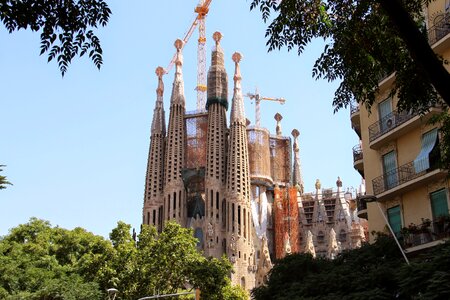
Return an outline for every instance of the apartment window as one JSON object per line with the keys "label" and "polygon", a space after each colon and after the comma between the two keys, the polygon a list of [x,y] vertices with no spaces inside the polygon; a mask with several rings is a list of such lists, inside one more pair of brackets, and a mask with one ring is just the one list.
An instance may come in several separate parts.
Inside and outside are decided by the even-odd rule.
{"label": "apartment window", "polygon": [[[422,135],[422,145],[421,150],[419,154],[414,161],[415,173],[419,173],[426,170],[430,168],[430,164],[432,165],[436,165],[439,159],[439,147],[436,147],[437,143],[437,134],[438,132],[436,128],[430,131],[429,131]],[[438,151],[433,151],[435,149]]]}
{"label": "apartment window", "polygon": [[392,127],[394,119],[390,118],[392,115],[392,100],[393,99],[389,98],[379,103],[378,107],[380,123],[380,130],[383,132],[387,130]]}
{"label": "apartment window", "polygon": [[398,185],[397,167],[396,160],[396,151],[392,151],[382,156],[383,164],[383,170],[385,185],[386,189],[390,189]]}
{"label": "apartment window", "polygon": [[432,212],[433,219],[436,219],[441,216],[445,216],[449,215],[449,212],[447,198],[447,194],[445,189],[441,189],[430,194],[430,196]]}
{"label": "apartment window", "polygon": [[398,205],[387,209],[388,220],[391,227],[396,236],[399,236],[401,228],[402,228],[400,206]]}

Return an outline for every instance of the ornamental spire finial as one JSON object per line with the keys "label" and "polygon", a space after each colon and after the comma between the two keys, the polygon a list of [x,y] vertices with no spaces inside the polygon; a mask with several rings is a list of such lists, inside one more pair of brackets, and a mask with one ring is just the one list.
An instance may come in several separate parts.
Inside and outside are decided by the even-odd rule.
{"label": "ornamental spire finial", "polygon": [[183,47],[184,43],[181,39],[177,39],[174,44],[174,45],[177,50],[177,56],[175,62],[176,67],[181,66],[183,63],[182,53],[181,51]]}
{"label": "ornamental spire finial", "polygon": [[162,77],[165,73],[164,68],[160,66],[158,66],[155,71],[156,76],[157,74],[158,80],[158,86],[156,90],[157,94],[157,96],[162,96],[164,91],[164,86],[163,82]]}

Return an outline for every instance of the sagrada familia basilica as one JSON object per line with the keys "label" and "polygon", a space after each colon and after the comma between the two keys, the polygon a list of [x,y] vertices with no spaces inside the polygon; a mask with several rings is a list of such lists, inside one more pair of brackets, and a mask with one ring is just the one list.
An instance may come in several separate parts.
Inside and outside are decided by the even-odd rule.
{"label": "sagrada familia basilica", "polygon": [[[225,56],[220,44],[221,35],[217,31],[213,36],[216,43],[211,56],[211,65],[207,74],[207,94],[206,111],[186,112],[183,77],[182,40],[176,42],[175,76],[171,92],[167,130],[163,99],[164,89],[162,78],[164,71],[160,66],[156,71],[158,82],[151,132],[143,210],[143,224],[155,225],[161,231],[165,222],[173,220],[184,226],[192,228],[198,240],[197,248],[207,256],[220,257],[225,254],[234,266],[234,272],[231,276],[232,282],[249,290],[265,281],[274,261],[291,253],[308,252],[315,256],[334,258],[340,251],[357,247],[367,240],[367,220],[357,218],[355,200],[351,192],[343,191],[341,179],[336,180],[336,189],[322,189],[318,180],[313,193],[305,193],[302,180],[299,153],[298,130],[292,130],[292,138],[282,134],[280,113],[275,115],[276,125],[275,134],[259,126],[251,126],[245,115],[240,68],[241,54],[236,52],[231,56],[235,66],[233,78],[234,86],[230,102],[228,94],[228,77],[224,64]],[[231,107],[229,124],[227,120],[227,111]]]}

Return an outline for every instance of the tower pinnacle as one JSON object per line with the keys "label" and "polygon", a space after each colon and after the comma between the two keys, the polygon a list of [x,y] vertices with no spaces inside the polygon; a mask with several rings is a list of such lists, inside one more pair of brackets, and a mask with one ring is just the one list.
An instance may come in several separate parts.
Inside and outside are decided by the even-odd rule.
{"label": "tower pinnacle", "polygon": [[241,76],[239,63],[243,56],[238,52],[236,52],[232,55],[232,59],[235,63],[234,84],[234,90],[232,106],[231,115],[231,122],[240,122],[244,125],[246,125],[246,121],[244,109],[244,105],[241,85],[241,81],[242,77]]}

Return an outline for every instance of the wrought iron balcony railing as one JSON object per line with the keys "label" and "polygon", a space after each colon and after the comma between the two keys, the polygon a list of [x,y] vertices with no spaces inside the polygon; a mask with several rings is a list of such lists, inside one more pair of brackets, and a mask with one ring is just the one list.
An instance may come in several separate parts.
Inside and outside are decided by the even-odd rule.
{"label": "wrought iron balcony railing", "polygon": [[389,132],[407,121],[420,114],[416,111],[411,113],[404,111],[400,112],[396,110],[389,114],[378,121],[374,123],[369,126],[369,140],[370,142]]}
{"label": "wrought iron balcony railing", "polygon": [[361,146],[362,145],[357,145],[355,146],[354,146],[352,150],[353,150],[353,161],[355,162],[360,160],[363,159],[363,152]]}
{"label": "wrought iron balcony railing", "polygon": [[414,162],[410,162],[399,167],[380,176],[375,178],[372,180],[373,190],[374,194],[377,195],[394,188],[400,185],[420,177],[424,175],[428,172],[438,169],[440,164],[440,157],[432,158],[430,161],[430,168],[426,170],[422,171],[416,173],[414,165]]}
{"label": "wrought iron balcony railing", "polygon": [[447,35],[450,31],[450,13],[447,12],[440,15],[435,18],[434,25],[428,29],[428,40],[430,45],[433,45]]}

